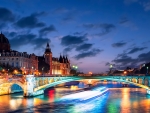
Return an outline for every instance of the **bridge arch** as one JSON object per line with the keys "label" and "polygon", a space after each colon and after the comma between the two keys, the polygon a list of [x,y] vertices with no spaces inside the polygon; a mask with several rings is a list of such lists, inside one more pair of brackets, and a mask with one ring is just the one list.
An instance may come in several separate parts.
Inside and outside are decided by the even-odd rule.
{"label": "bridge arch", "polygon": [[122,79],[118,78],[111,78],[107,77],[101,78],[96,78],[92,77],[94,78],[90,77],[89,78],[87,77],[88,78],[82,77],[75,77],[71,79],[69,78],[65,80],[55,81],[51,82],[48,84],[46,84],[43,86],[35,88],[34,91],[43,90],[44,90],[50,87],[58,85],[64,83],[74,81],[78,81],[86,79],[92,79],[101,80],[105,80],[114,81],[121,82],[129,84],[133,84],[134,85],[145,89],[150,90],[150,87],[147,86],[148,83],[149,85],[148,79],[146,84],[147,85],[143,84],[143,80],[145,79],[133,78],[129,78],[125,79],[127,78]]}
{"label": "bridge arch", "polygon": [[5,82],[7,83],[0,84],[0,95],[8,94],[12,93],[11,87],[15,84],[19,86],[19,88],[20,86],[23,92],[24,88],[24,87],[22,83],[18,82]]}

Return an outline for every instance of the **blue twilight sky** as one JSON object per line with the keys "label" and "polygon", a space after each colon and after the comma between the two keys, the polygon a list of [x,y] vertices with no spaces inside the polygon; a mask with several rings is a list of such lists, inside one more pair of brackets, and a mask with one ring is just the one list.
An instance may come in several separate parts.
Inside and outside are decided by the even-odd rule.
{"label": "blue twilight sky", "polygon": [[0,29],[10,41],[12,49],[17,50],[21,52],[27,51],[29,53],[34,53],[37,55],[43,55],[44,50],[47,42],[51,43],[50,44],[53,55],[53,57],[59,57],[60,53],[68,56],[70,60],[72,65],[78,65],[78,70],[86,73],[90,71],[97,73],[101,72],[105,72],[109,70],[109,65],[112,64],[114,68],[121,69],[128,67],[138,67],[140,63],[150,62],[150,0],[0,0]]}

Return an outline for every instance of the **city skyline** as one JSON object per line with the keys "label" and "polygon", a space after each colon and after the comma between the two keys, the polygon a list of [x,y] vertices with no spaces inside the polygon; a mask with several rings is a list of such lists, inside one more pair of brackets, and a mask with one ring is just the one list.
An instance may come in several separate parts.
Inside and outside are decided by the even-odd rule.
{"label": "city skyline", "polygon": [[68,56],[71,61],[71,65],[78,65],[80,71],[82,71],[86,73],[90,71],[97,73],[102,72],[109,70],[109,66],[111,63],[115,67],[119,68],[132,67],[136,67],[140,65],[138,64],[149,62],[150,54],[150,44],[149,46],[150,40],[149,34],[150,30],[150,0],[106,0],[108,1],[100,0],[94,0],[96,1],[88,0],[77,1],[73,0],[71,1],[67,0],[61,1],[62,0],[50,1],[43,2],[40,0],[33,1],[27,0],[11,0],[13,1],[0,0],[1,3],[0,8],[0,28],[3,33],[10,40],[11,48],[22,52],[26,51],[29,53],[34,53],[41,56],[46,46],[46,43],[49,42],[54,57],[59,57],[60,53]]}

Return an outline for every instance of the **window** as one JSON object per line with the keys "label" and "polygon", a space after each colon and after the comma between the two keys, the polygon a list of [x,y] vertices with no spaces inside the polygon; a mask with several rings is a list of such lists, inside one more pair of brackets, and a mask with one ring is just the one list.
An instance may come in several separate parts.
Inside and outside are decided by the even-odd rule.
{"label": "window", "polygon": [[16,63],[16,67],[19,67],[19,63],[17,61]]}
{"label": "window", "polygon": [[14,67],[14,63],[12,63],[12,67]]}

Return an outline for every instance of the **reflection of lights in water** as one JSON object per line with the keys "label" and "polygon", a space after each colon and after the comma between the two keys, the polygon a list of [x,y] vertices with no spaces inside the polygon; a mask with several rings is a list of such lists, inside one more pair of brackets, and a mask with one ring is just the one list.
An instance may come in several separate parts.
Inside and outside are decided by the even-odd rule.
{"label": "reflection of lights in water", "polygon": [[54,102],[55,96],[55,94],[54,90],[50,90],[48,93],[49,98],[50,102]]}
{"label": "reflection of lights in water", "polygon": [[34,106],[39,105],[42,103],[44,102],[42,100],[38,98],[34,98]]}
{"label": "reflection of lights in water", "polygon": [[122,94],[121,107],[121,113],[127,112],[125,113],[130,113],[131,102],[130,99],[130,89],[128,88],[123,88],[122,90]]}
{"label": "reflection of lights in water", "polygon": [[[83,103],[77,103],[72,107],[71,112],[76,113],[95,113],[93,112],[99,113],[102,108],[103,110],[103,106],[105,106],[106,100],[106,98],[109,96],[106,94],[103,95],[95,99],[93,99],[90,101]],[[103,112],[105,112],[104,110]]]}
{"label": "reflection of lights in water", "polygon": [[78,113],[79,112],[88,111],[94,108],[95,106],[95,104],[93,103],[87,103],[85,104],[78,104],[74,106],[73,111],[76,113],[77,112]]}
{"label": "reflection of lights in water", "polygon": [[9,101],[10,103],[9,102],[11,109],[16,110],[22,103],[22,99],[12,99]]}

